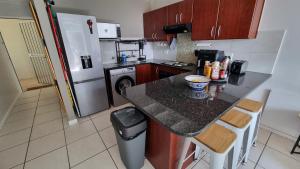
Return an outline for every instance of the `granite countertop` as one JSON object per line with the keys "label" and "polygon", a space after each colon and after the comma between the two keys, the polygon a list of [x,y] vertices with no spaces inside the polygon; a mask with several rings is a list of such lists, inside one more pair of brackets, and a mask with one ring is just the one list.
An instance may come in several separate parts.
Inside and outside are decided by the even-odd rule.
{"label": "granite countertop", "polygon": [[147,59],[149,60],[141,61],[130,61],[124,64],[114,63],[107,64],[103,64],[104,71],[105,70],[109,70],[113,69],[122,68],[133,66],[141,64],[152,64],[163,65],[171,67],[174,67],[179,69],[192,70],[193,68],[192,66],[178,67],[167,65],[163,64],[167,62],[176,62],[174,61],[167,60],[155,59]]}
{"label": "granite countertop", "polygon": [[204,92],[197,92],[190,89],[186,84],[184,77],[188,75],[197,74],[194,72],[189,72],[145,84],[139,85],[126,89],[123,96],[149,117],[176,134],[187,137],[192,137],[197,135],[204,129],[217,120],[224,113],[233,107],[241,99],[242,99],[252,91],[271,77],[271,75],[262,73],[248,72],[243,76],[240,77],[235,75],[230,76],[228,83],[223,84],[219,84],[211,82]]}

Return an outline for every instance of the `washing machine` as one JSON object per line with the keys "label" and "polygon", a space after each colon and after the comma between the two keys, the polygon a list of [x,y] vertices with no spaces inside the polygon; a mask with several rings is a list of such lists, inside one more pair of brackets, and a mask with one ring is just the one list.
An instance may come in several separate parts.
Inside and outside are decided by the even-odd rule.
{"label": "washing machine", "polygon": [[115,106],[119,106],[128,103],[128,102],[122,95],[121,97],[122,92],[125,92],[125,89],[128,87],[134,86],[136,83],[136,72],[135,67],[127,67],[125,68],[121,68],[113,69],[109,71],[111,83],[111,89],[112,105]]}

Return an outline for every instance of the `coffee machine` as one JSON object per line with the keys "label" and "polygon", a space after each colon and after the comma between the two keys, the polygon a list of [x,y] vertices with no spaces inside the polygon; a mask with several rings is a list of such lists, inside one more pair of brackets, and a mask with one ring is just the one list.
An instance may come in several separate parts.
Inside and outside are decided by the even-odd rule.
{"label": "coffee machine", "polygon": [[225,58],[225,56],[224,51],[218,50],[195,50],[195,55],[197,58],[197,64],[196,62],[197,68],[197,73],[201,75],[203,75],[204,65],[205,67],[205,61],[215,62],[216,61],[220,61],[220,62],[224,60]]}

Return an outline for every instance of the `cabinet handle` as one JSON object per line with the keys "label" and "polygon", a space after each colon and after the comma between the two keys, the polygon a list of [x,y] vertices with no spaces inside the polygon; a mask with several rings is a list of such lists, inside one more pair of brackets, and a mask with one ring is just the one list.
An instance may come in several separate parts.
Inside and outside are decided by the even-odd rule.
{"label": "cabinet handle", "polygon": [[176,25],[178,22],[178,14],[176,14]]}
{"label": "cabinet handle", "polygon": [[182,15],[184,14],[180,13],[179,20],[180,23],[182,23]]}
{"label": "cabinet handle", "polygon": [[211,37],[214,38],[215,31],[215,27],[214,25],[211,29]]}
{"label": "cabinet handle", "polygon": [[154,33],[152,33],[152,39],[154,39]]}
{"label": "cabinet handle", "polygon": [[157,41],[158,37],[157,39],[157,34],[156,32],[154,36]]}
{"label": "cabinet handle", "polygon": [[218,29],[218,37],[220,37],[221,31],[221,24]]}

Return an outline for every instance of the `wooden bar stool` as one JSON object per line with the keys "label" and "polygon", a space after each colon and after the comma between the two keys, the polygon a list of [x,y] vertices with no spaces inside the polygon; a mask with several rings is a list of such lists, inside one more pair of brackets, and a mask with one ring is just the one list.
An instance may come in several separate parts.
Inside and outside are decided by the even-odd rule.
{"label": "wooden bar stool", "polygon": [[[233,168],[237,168],[240,163],[239,159],[240,157],[241,151],[243,159],[245,155],[247,150],[247,146],[249,138],[250,125],[252,120],[251,116],[245,113],[239,111],[235,109],[231,109],[222,116],[221,117],[216,123],[221,125],[236,133],[237,137],[237,140],[235,145],[234,146],[234,152],[232,162],[234,166]],[[243,147],[243,152],[242,150]],[[232,159],[227,159],[230,160]]]}
{"label": "wooden bar stool", "polygon": [[238,103],[234,109],[236,109],[242,112],[246,113],[252,117],[252,121],[250,125],[249,136],[246,153],[245,155],[244,162],[247,162],[249,155],[250,150],[252,145],[255,145],[256,140],[260,122],[261,113],[263,108],[263,104],[260,102],[248,99],[243,99]]}
{"label": "wooden bar stool", "polygon": [[[237,137],[235,133],[224,127],[217,124],[212,124],[210,127],[203,132],[193,138],[186,138],[182,152],[181,156],[178,163],[178,169],[181,169],[183,164],[191,142],[195,144],[209,153],[210,153],[210,169],[222,169],[224,166],[225,159],[227,154],[232,160],[233,156],[234,146],[236,141],[236,137]],[[228,164],[228,169],[232,169],[233,165],[230,161]]]}

